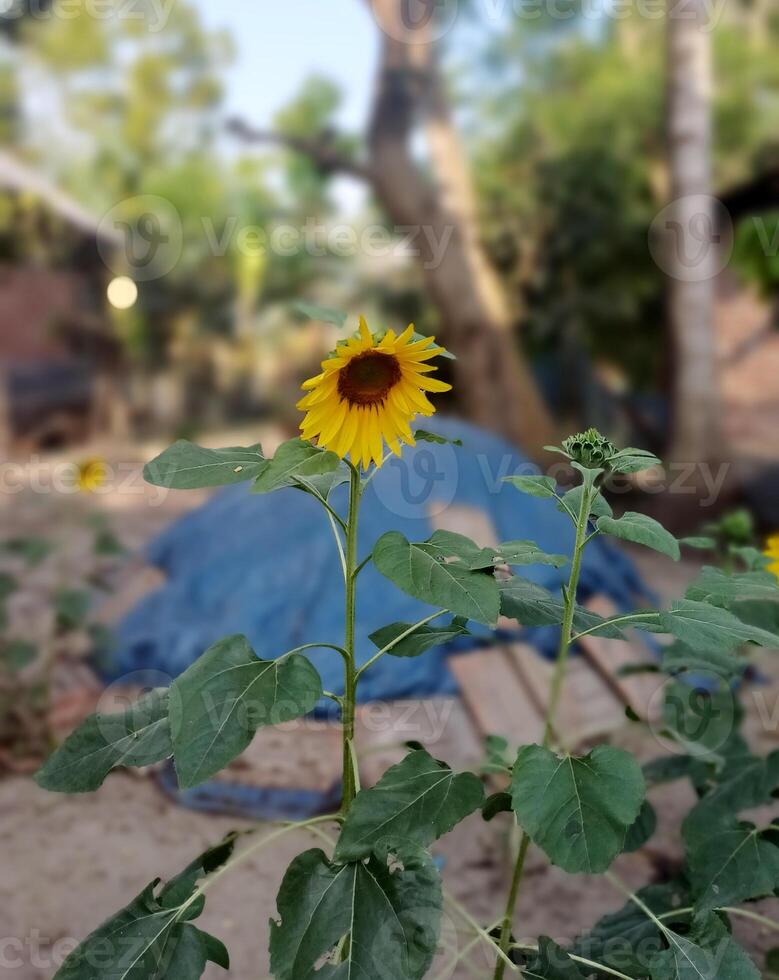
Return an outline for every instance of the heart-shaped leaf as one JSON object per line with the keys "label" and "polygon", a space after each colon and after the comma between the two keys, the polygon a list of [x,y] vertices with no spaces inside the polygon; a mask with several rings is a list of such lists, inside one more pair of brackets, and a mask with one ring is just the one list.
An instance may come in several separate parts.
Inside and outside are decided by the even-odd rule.
{"label": "heart-shaped leaf", "polygon": [[173,754],[168,716],[168,691],[156,689],[139,698],[122,713],[91,715],[55,750],[35,776],[36,783],[49,791],[73,793],[95,791],[111,770],[120,766],[145,766],[164,760]]}
{"label": "heart-shaped leaf", "polygon": [[521,748],[514,769],[511,788],[514,809],[521,825],[535,843],[543,849],[552,862],[570,873],[603,873],[623,849],[628,830],[638,817],[645,795],[645,782],[639,765],[630,753],[608,746],[600,746],[584,757],[559,756],[544,747],[534,745]]}
{"label": "heart-shaped leaf", "polygon": [[425,750],[417,750],[389,769],[373,788],[362,790],[351,804],[334,855],[337,861],[358,860],[368,855],[378,843],[385,840],[426,846],[449,831],[458,823],[481,806],[484,798],[482,782],[472,773],[455,774],[448,766],[434,759]]}
{"label": "heart-shaped leaf", "polygon": [[676,560],[680,559],[680,550],[678,540],[658,522],[646,515],[634,512],[626,512],[623,516],[617,519],[607,516],[600,517],[597,522],[598,530],[624,540],[635,543],[651,548]]}
{"label": "heart-shaped leaf", "polygon": [[144,479],[151,484],[173,489],[196,489],[234,484],[256,478],[266,465],[259,443],[250,447],[232,447],[220,449],[209,449],[181,439],[144,467]]}
{"label": "heart-shaped leaf", "polygon": [[[277,900],[280,922],[271,921],[271,971],[276,980],[346,980],[350,977],[377,980],[421,980],[433,962],[440,925],[441,887],[438,874],[430,858],[422,852],[402,855],[402,868],[391,869],[386,854],[372,855],[367,862],[332,864],[320,849],[305,851],[293,860],[284,877]],[[332,961],[338,946],[343,950],[340,964]],[[319,966],[325,956],[331,957],[327,964]]]}
{"label": "heart-shaped leaf", "polygon": [[440,537],[437,543],[410,543],[400,532],[389,532],[381,537],[374,547],[373,560],[377,569],[403,591],[428,604],[447,609],[459,616],[493,626],[497,623],[500,602],[497,582],[493,576],[479,571],[472,571],[456,561],[448,562],[441,559]]}
{"label": "heart-shaped leaf", "polygon": [[258,727],[282,723],[302,716],[311,711],[322,695],[321,679],[309,661],[300,654],[287,654],[273,661],[260,660],[255,654],[244,635],[235,635],[221,640],[210,648],[189,668],[172,683],[170,698],[170,721],[176,769],[180,786],[185,789],[202,782],[222,769],[248,747]]}

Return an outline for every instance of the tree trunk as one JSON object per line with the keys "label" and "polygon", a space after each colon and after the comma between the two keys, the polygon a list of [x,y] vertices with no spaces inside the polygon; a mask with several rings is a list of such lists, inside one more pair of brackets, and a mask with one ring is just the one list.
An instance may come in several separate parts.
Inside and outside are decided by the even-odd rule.
{"label": "tree trunk", "polygon": [[[429,294],[440,313],[443,335],[457,357],[458,393],[471,420],[496,430],[535,457],[554,434],[551,419],[513,335],[512,321],[501,283],[487,259],[480,240],[475,199],[467,163],[453,124],[431,40],[429,22],[411,26],[403,23],[400,0],[368,0],[382,31],[382,52],[369,136],[370,170],[377,195],[395,225],[418,228],[419,259]],[[427,137],[431,177],[412,158],[411,139],[417,125],[423,126]]]}
{"label": "tree trunk", "polygon": [[668,231],[669,315],[674,360],[672,456],[679,461],[696,462],[715,458],[720,448],[719,398],[714,327],[714,304],[716,265],[716,218],[711,190],[711,100],[712,78],[710,25],[706,25],[706,0],[690,0],[685,4],[670,7],[667,25],[667,119],[669,166],[673,206],[666,227]]}

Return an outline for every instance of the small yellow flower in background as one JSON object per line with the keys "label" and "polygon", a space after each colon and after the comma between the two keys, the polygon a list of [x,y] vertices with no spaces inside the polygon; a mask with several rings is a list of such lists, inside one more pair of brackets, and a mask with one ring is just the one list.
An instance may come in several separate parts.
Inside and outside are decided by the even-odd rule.
{"label": "small yellow flower in background", "polygon": [[334,353],[322,363],[323,372],[305,382],[302,387],[310,392],[298,403],[298,408],[306,413],[300,428],[304,439],[313,440],[343,458],[349,453],[353,462],[367,469],[371,461],[380,466],[384,455],[383,443],[400,456],[400,441],[412,446],[416,443],[409,425],[416,415],[431,416],[436,411],[424,392],[443,392],[451,389],[451,385],[426,376],[437,369],[425,362],[446,351],[434,344],[434,338],[414,339],[414,328],[411,324],[400,336],[390,329],[379,342],[371,334],[365,318],[361,316],[359,336],[338,344]]}
{"label": "small yellow flower in background", "polygon": [[80,491],[88,493],[92,493],[96,491],[105,484],[107,477],[107,465],[104,459],[98,458],[92,458],[83,461],[77,464],[77,484]]}
{"label": "small yellow flower in background", "polygon": [[764,552],[764,556],[771,560],[766,566],[767,570],[775,575],[779,580],[779,534],[774,534],[767,539],[766,546]]}

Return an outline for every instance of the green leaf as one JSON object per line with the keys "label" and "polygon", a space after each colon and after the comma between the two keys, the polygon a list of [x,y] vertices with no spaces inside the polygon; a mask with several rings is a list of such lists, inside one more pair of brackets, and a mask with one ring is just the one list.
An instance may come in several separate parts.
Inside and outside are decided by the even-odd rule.
{"label": "green leaf", "polygon": [[[628,901],[620,910],[602,917],[588,934],[578,938],[572,950],[575,954],[597,962],[632,977],[648,977],[648,961],[654,954],[663,950],[666,946],[660,931],[653,921],[632,901]],[[687,888],[682,882],[673,881],[668,883],[650,885],[638,891],[637,896],[656,916],[664,915],[664,924],[671,925],[674,919],[665,917],[676,909],[680,909],[690,904]],[[683,915],[679,921],[685,925],[689,922],[689,915]]]}
{"label": "green leaf", "polygon": [[417,750],[389,769],[374,787],[360,791],[350,807],[335,850],[334,859],[339,862],[363,859],[382,841],[417,844],[424,847],[451,830],[454,826],[481,806],[485,793],[480,780],[471,773],[455,774],[448,766],[434,759],[425,750]]}
{"label": "green leaf", "polygon": [[166,690],[156,689],[142,696],[122,713],[90,715],[54,752],[34,777],[39,786],[50,791],[75,793],[92,791],[98,788],[111,770],[120,766],[145,766],[161,761],[173,754],[168,719],[168,694]]}
{"label": "green leaf", "polygon": [[33,536],[12,538],[5,543],[5,549],[10,553],[21,556],[31,565],[37,565],[47,557],[53,549],[53,545],[45,538]]}
{"label": "green leaf", "polygon": [[779,603],[779,583],[771,573],[759,571],[728,575],[718,568],[705,566],[695,581],[689,586],[685,594],[686,599],[702,602],[707,602],[720,607],[729,609],[741,601],[773,601]]}
{"label": "green leaf", "polygon": [[[510,565],[521,565],[542,564],[560,567],[566,564],[569,560],[566,555],[558,554],[548,554],[532,541],[518,540],[503,543],[498,546],[493,562]],[[494,554],[495,549],[486,549]]]}
{"label": "green leaf", "polygon": [[557,485],[555,480],[551,477],[538,474],[505,477],[503,482],[509,483],[521,492],[533,496],[543,498],[550,498],[557,497]]}
{"label": "green leaf", "polygon": [[310,319],[332,324],[340,328],[344,326],[348,317],[348,314],[339,310],[323,305],[315,304],[304,301],[296,301],[292,306],[297,312]]}
{"label": "green leaf", "polygon": [[514,769],[511,787],[514,809],[521,825],[537,845],[541,847],[552,862],[570,873],[600,873],[606,871],[616,856],[623,850],[628,830],[638,817],[645,795],[645,782],[639,765],[630,754],[609,746],[600,746],[584,757],[559,756],[545,748],[533,745],[520,750]]}
{"label": "green leaf", "polygon": [[750,642],[769,647],[779,647],[779,636],[762,629],[744,623],[729,611],[706,603],[686,599],[676,601],[672,606],[671,610],[660,613],[660,621],[665,631],[671,633],[685,644],[694,649],[717,651],[726,653],[743,643]]}
{"label": "green leaf", "polygon": [[779,885],[779,848],[762,834],[753,824],[733,820],[721,825],[711,822],[704,830],[694,823],[685,825],[684,831],[690,878],[697,909],[706,911],[772,895]]}
{"label": "green leaf", "polygon": [[559,567],[567,563],[568,559],[566,555],[549,555],[533,542],[524,540],[513,540],[494,547],[481,547],[470,539],[455,532],[438,530],[423,544],[427,551],[442,561],[451,561],[463,565],[472,571],[491,569],[500,564],[518,565],[545,564]]}
{"label": "green leaf", "polygon": [[686,672],[713,672],[719,674],[724,680],[729,681],[737,678],[742,675],[747,662],[733,653],[714,650],[705,651],[697,650],[687,646],[679,641],[675,641],[663,649],[662,656],[662,670],[667,673],[673,675]]}
{"label": "green leaf", "polygon": [[297,489],[316,497],[320,497],[327,501],[332,491],[339,486],[349,482],[350,478],[349,468],[345,462],[341,462],[337,468],[329,472],[308,477],[298,476],[293,486]]}
{"label": "green leaf", "polygon": [[54,594],[53,603],[58,629],[62,631],[76,630],[82,626],[87,616],[91,603],[90,595],[87,591],[78,589],[66,589]]}
{"label": "green leaf", "polygon": [[451,445],[459,447],[463,445],[462,439],[450,439],[423,429],[417,429],[414,433],[414,437],[417,442],[421,441],[441,445]]}
{"label": "green leaf", "polygon": [[[499,583],[499,589],[502,615],[516,619],[523,626],[559,625],[563,622],[564,608],[562,597],[555,596],[547,589],[519,576],[514,576]],[[593,634],[616,639],[625,638],[619,627],[595,613],[577,605],[574,614],[573,624],[575,632],[592,631]]]}
{"label": "green leaf", "polygon": [[686,839],[691,840],[708,832],[708,828],[718,823],[723,824],[742,811],[773,802],[773,794],[779,784],[779,752],[774,752],[764,759],[746,754],[737,756],[718,774],[717,783],[690,811],[684,821],[683,832]]}
{"label": "green leaf", "polygon": [[650,959],[650,973],[652,980],[759,980],[760,976],[754,964],[742,949],[737,945],[721,920],[713,915],[695,924],[693,931],[686,937],[669,930],[663,934],[670,948],[657,954]]}
{"label": "green leaf", "polygon": [[374,547],[373,560],[377,570],[402,590],[425,603],[450,610],[456,615],[492,626],[496,625],[500,607],[498,584],[492,575],[471,571],[456,562],[444,562],[439,557],[439,550],[428,543],[410,543],[400,532],[389,532],[381,537]]}
{"label": "green leaf", "polygon": [[[557,509],[562,511],[566,509],[577,517],[581,506],[581,498],[584,491],[584,485],[578,485],[565,493],[562,497]],[[601,492],[597,490],[591,497],[588,517],[612,517],[612,508]]]}
{"label": "green leaf", "polygon": [[149,484],[174,489],[197,489],[234,484],[255,478],[266,465],[259,443],[250,447],[231,447],[219,449],[209,449],[185,440],[179,440],[144,467],[144,478]]}
{"label": "green leaf", "polygon": [[297,438],[288,441],[279,446],[274,456],[260,474],[254,483],[253,492],[266,493],[297,484],[306,480],[332,473],[341,467],[341,462],[336,454],[329,451],[324,451],[316,447],[309,442]]}
{"label": "green leaf", "polygon": [[505,812],[509,812],[513,809],[512,804],[512,796],[507,792],[496,792],[489,796],[485,801],[482,807],[482,816],[485,822],[489,822],[500,813]]}
{"label": "green leaf", "polygon": [[[435,954],[440,926],[441,890],[439,876],[430,858],[421,852],[401,855],[403,868],[390,869],[386,853],[371,856],[368,861],[341,865],[331,863],[320,849],[310,850],[296,857],[286,872],[276,901],[281,922],[271,921],[271,971],[276,980],[341,980],[385,977],[394,980],[420,980],[428,970]],[[338,965],[332,963],[332,954],[346,936],[343,961]],[[331,956],[329,963],[317,969],[324,956]]]}
{"label": "green leaf", "polygon": [[5,601],[18,587],[18,583],[15,577],[8,573],[4,572],[0,572],[0,602]]}
{"label": "green leaf", "polygon": [[258,727],[282,723],[302,716],[311,711],[322,695],[321,679],[309,661],[300,654],[285,655],[273,661],[260,660],[255,654],[245,636],[235,635],[219,641],[210,648],[171,685],[170,720],[176,770],[180,787],[186,788],[199,784],[221,770],[248,747]]}
{"label": "green leaf", "polygon": [[541,936],[539,940],[539,946],[538,951],[527,964],[522,966],[522,976],[530,980],[586,980],[586,978],[566,951],[547,937]]}
{"label": "green leaf", "polygon": [[709,765],[701,759],[691,755],[674,755],[655,759],[643,765],[643,771],[647,785],[651,787],[664,784],[689,777],[694,787],[703,787],[707,783],[709,772]]}
{"label": "green leaf", "polygon": [[385,626],[371,634],[369,638],[377,648],[382,649],[393,644],[387,651],[389,655],[400,657],[416,657],[430,649],[450,642],[460,636],[470,634],[463,619],[454,618],[448,626],[432,626],[426,625],[417,629],[402,640],[395,642],[397,638],[411,629],[414,624],[398,622]]}
{"label": "green leaf", "polygon": [[733,732],[735,726],[736,708],[733,694],[729,687],[724,686],[710,691],[709,687],[674,680],[666,686],[664,694],[663,718],[667,731],[693,754],[700,756],[710,755],[722,749]]}
{"label": "green leaf", "polygon": [[643,847],[653,836],[657,827],[657,813],[649,801],[645,800],[635,822],[630,826],[625,840],[624,849],[625,853],[633,853]]}
{"label": "green leaf", "polygon": [[650,452],[630,447],[621,450],[607,460],[608,467],[613,473],[624,474],[635,473],[660,464],[660,460]]}
{"label": "green leaf", "polygon": [[481,771],[485,773],[510,771],[513,765],[513,757],[509,758],[509,745],[506,737],[495,735],[487,735],[484,740],[485,756],[485,761],[482,766]]}
{"label": "green leaf", "polygon": [[22,670],[34,661],[39,653],[35,645],[20,639],[12,639],[0,646],[0,663],[14,672]]}
{"label": "green leaf", "polygon": [[562,623],[564,610],[562,598],[554,595],[547,589],[519,576],[514,576],[499,583],[501,613],[506,617],[515,619],[523,626],[557,625]]}
{"label": "green leaf", "polygon": [[634,512],[626,512],[623,516],[617,519],[610,517],[600,517],[597,522],[598,530],[624,540],[642,545],[651,548],[678,561],[680,557],[680,551],[678,542],[674,536],[663,527],[660,523],[646,515]]}
{"label": "green leaf", "polygon": [[196,893],[197,881],[225,862],[233,849],[225,843],[207,852],[190,865],[187,871],[157,892],[158,881],[152,882],[127,906],[106,921],[86,938],[66,959],[53,980],[188,980],[199,980],[209,961],[228,969],[230,960],[222,942],[192,925],[190,920],[198,917],[203,907],[203,898]]}
{"label": "green leaf", "polygon": [[715,550],[717,546],[717,542],[713,538],[705,536],[690,536],[679,539],[680,545],[697,550]]}

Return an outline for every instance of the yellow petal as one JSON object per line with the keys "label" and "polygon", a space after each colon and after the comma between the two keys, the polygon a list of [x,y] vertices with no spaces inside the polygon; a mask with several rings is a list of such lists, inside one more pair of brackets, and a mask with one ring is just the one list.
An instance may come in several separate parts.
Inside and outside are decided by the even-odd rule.
{"label": "yellow petal", "polygon": [[369,346],[373,346],[373,339],[366,320],[364,316],[360,316],[359,324],[360,336],[364,345]]}
{"label": "yellow petal", "polygon": [[420,378],[417,382],[418,387],[425,390],[435,392],[444,392],[449,391],[453,388],[451,385],[442,381],[432,378]]}

